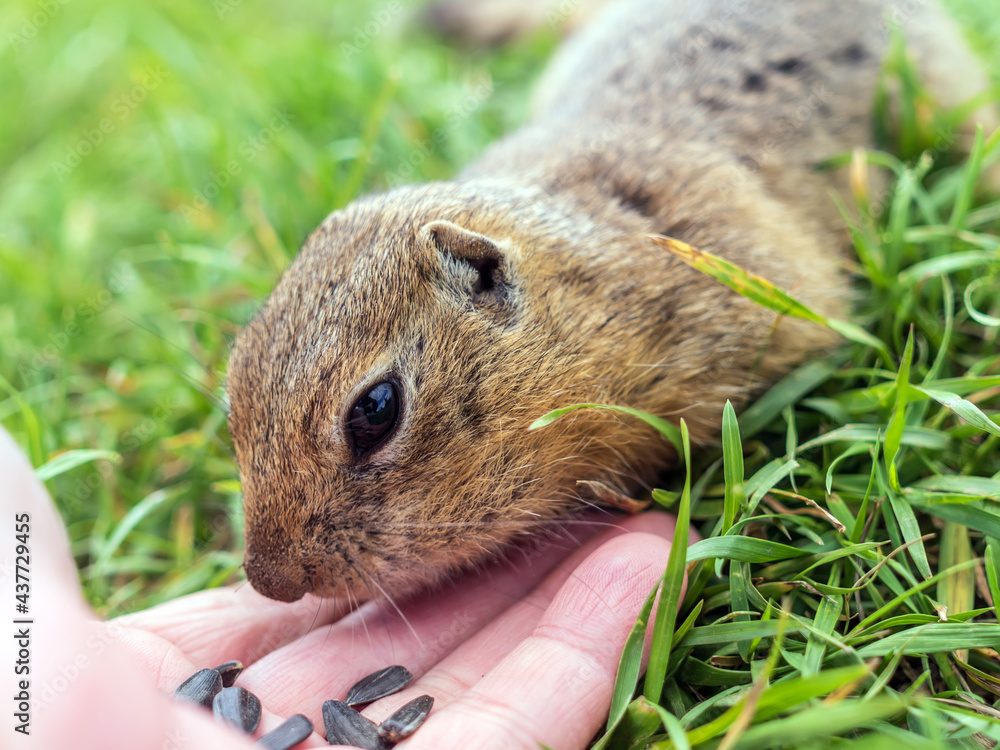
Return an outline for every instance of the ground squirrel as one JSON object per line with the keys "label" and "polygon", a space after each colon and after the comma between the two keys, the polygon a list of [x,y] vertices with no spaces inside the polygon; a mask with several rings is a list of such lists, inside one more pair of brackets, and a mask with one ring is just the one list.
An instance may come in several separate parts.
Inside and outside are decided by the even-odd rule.
{"label": "ground squirrel", "polygon": [[572,514],[591,499],[576,481],[597,480],[627,495],[643,490],[675,459],[671,446],[635,421],[604,412],[579,411],[542,431],[525,430],[540,414],[578,401],[625,405],[674,419],[684,416],[697,443],[716,434],[726,398],[737,400],[833,342],[828,330],[798,320],[782,320],[682,264],[647,239],[652,232],[678,238],[766,277],[824,314],[844,315],[847,283],[840,264],[847,234],[830,193],[844,176],[814,169],[816,162],[869,142],[871,102],[891,20],[899,22],[932,86],[952,103],[974,94],[985,83],[949,22],[922,0],[768,2],[764,0],[627,0],[608,6],[563,45],[541,81],[532,118],[451,181],[403,187],[361,199],[324,220],[233,348],[228,377],[230,421],[245,496],[247,576],[255,589],[277,600],[294,601],[308,591],[358,600],[407,592],[486,559],[512,540]]}

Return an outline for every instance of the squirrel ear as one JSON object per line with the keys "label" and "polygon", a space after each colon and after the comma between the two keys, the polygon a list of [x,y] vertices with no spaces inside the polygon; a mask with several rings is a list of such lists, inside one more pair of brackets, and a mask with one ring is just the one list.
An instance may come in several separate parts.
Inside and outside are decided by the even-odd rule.
{"label": "squirrel ear", "polygon": [[504,259],[503,253],[495,242],[488,237],[463,228],[451,222],[441,220],[428,223],[420,230],[437,250],[467,264],[479,275],[473,286],[473,299],[477,300],[495,290],[504,281],[501,266]]}

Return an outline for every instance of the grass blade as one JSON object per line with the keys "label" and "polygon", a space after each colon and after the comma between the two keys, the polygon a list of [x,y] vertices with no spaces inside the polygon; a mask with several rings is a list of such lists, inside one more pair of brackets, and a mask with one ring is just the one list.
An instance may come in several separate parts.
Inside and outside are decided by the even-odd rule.
{"label": "grass blade", "polygon": [[121,457],[118,453],[106,450],[86,449],[80,449],[65,452],[50,460],[35,470],[36,477],[42,481],[46,481],[79,466],[95,460],[105,459],[116,463],[120,462]]}
{"label": "grass blade", "polygon": [[745,439],[753,436],[762,430],[772,421],[790,404],[794,403],[829,379],[837,370],[826,360],[815,360],[795,370],[780,381],[752,405],[742,412],[739,422],[742,434]]}
{"label": "grass blade", "polygon": [[753,514],[763,496],[772,489],[781,481],[800,467],[800,463],[794,459],[780,458],[771,462],[762,468],[746,481],[744,491],[750,495],[745,513],[747,515]]}
{"label": "grass blade", "polygon": [[917,391],[933,399],[969,423],[993,435],[1000,436],[1000,426],[991,420],[973,403],[955,394],[942,391],[914,385],[910,385],[907,391]]}
{"label": "grass blade", "polygon": [[792,558],[810,556],[812,552],[783,544],[753,537],[728,536],[726,537],[711,537],[696,542],[690,546],[687,556],[688,563],[706,559],[719,558],[750,563],[765,563]]}
{"label": "grass blade", "polygon": [[926,625],[916,629],[908,629],[880,638],[858,650],[858,655],[864,659],[884,656],[897,651],[906,654],[915,654],[950,653],[959,650],[982,648],[995,648],[1000,642],[1000,625],[989,623],[961,623],[941,622]]}
{"label": "grass blade", "polygon": [[581,403],[560,408],[543,415],[533,422],[527,429],[531,430],[540,429],[553,423],[564,415],[579,409],[603,409],[625,414],[638,418],[655,429],[672,444],[680,455],[683,450],[681,432],[677,427],[666,420],[634,408],[592,403]]}
{"label": "grass blade", "polygon": [[751,728],[742,736],[739,746],[741,750],[766,750],[777,747],[809,747],[808,743],[816,739],[839,735],[865,726],[874,721],[888,718],[903,711],[907,703],[901,699],[890,695],[863,703],[855,700],[846,700],[829,705],[825,703],[796,713],[789,717],[774,720]]}
{"label": "grass blade", "polygon": [[[816,628],[829,634],[833,633],[840,616],[842,608],[842,601],[840,597],[825,597],[820,601],[814,622]],[[810,633],[806,646],[801,672],[804,677],[819,674],[826,652],[826,646],[824,641]],[[840,566],[835,565],[827,584],[834,587],[840,586]]]}
{"label": "grass blade", "polygon": [[995,615],[1000,621],[1000,540],[993,538],[988,539],[984,560],[989,591],[992,599],[992,604]]}
{"label": "grass blade", "polygon": [[621,656],[614,686],[605,736],[591,750],[598,750],[605,746],[625,714],[636,688],[640,672],[646,631],[649,618],[656,596],[662,583],[662,578],[650,593],[645,601],[638,617],[630,632]]}
{"label": "grass blade", "polygon": [[934,491],[966,494],[972,497],[985,497],[1000,500],[1000,478],[989,478],[963,475],[959,476],[939,475],[919,480],[911,484],[911,488],[919,488]]}
{"label": "grass blade", "polygon": [[679,240],[659,235],[649,235],[651,240],[697,270],[708,275],[749,299],[782,315],[789,315],[814,322],[825,326],[825,319],[765,279],[749,272],[733,263],[713,254],[695,248]]}
{"label": "grass blade", "polygon": [[974,501],[962,504],[942,503],[936,503],[924,501],[910,500],[909,504],[922,511],[946,520],[958,523],[995,539],[1000,539],[1000,514],[994,505],[987,505],[980,501]]}
{"label": "grass blade", "polygon": [[[975,570],[964,565],[974,559],[967,527],[947,520],[942,530],[938,564],[938,571],[942,573],[954,570],[951,575],[944,576],[939,582],[937,588],[937,600],[944,605],[949,615],[965,613],[975,607]],[[960,650],[956,652],[957,658],[965,663],[968,659],[967,651]]]}
{"label": "grass blade", "polygon": [[[886,438],[880,425],[870,424],[850,424],[832,430],[802,444],[798,447],[798,453],[811,449],[838,442],[862,442],[874,444],[884,442]],[[946,449],[950,442],[949,436],[942,431],[921,427],[907,427],[900,437],[899,444],[904,446],[925,448],[938,451]]]}
{"label": "grass blade", "polygon": [[33,466],[41,466],[44,460],[44,454],[42,446],[41,429],[38,418],[22,395],[0,374],[0,388],[7,392],[18,408],[23,420],[28,440],[28,456]]}
{"label": "grass blade", "polygon": [[932,576],[922,536],[920,525],[912,506],[897,493],[890,491],[888,495],[889,505],[898,525],[904,540],[909,546],[909,552],[917,566],[920,573],[926,578]]}
{"label": "grass blade", "polygon": [[891,487],[896,491],[900,490],[895,461],[899,451],[902,437],[905,427],[906,408],[910,369],[913,355],[914,341],[913,327],[911,327],[896,379],[896,398],[895,407],[886,430],[884,459]]}
{"label": "grass blade", "polygon": [[[688,633],[679,643],[678,648],[683,650],[699,646],[727,644],[731,644],[737,639],[752,639],[772,637],[778,632],[779,623],[778,619],[768,621],[753,621],[741,623],[728,623],[720,625],[710,625],[694,627]],[[795,623],[789,623],[786,627],[786,633],[796,633],[803,629]]]}
{"label": "grass blade", "polygon": [[971,205],[978,178],[982,169],[984,146],[984,136],[981,124],[977,126],[972,150],[963,170],[963,177],[960,192],[955,202],[949,222],[949,226],[956,230],[963,227]]}
{"label": "grass blade", "polygon": [[685,471],[685,483],[678,509],[674,535],[669,555],[654,626],[651,652],[643,691],[646,698],[653,703],[659,703],[668,666],[678,609],[680,603],[687,559],[690,516],[690,496],[691,478],[690,447],[686,422],[682,419],[680,425]]}
{"label": "grass blade", "polygon": [[[729,582],[731,606],[735,614],[733,620],[738,623],[750,621],[750,615],[738,613],[750,610],[748,587],[751,586],[749,564],[735,562],[730,564],[729,577]],[[751,663],[751,640],[741,639],[736,642],[738,652],[744,663]]]}
{"label": "grass blade", "polygon": [[978,309],[973,302],[973,298],[981,286],[991,283],[991,279],[982,277],[970,283],[966,288],[963,295],[963,299],[966,310],[972,318],[982,326],[991,327],[1000,327],[1000,318],[983,312]]}
{"label": "grass blade", "polygon": [[890,357],[888,349],[882,341],[862,328],[850,322],[821,316],[767,280],[715,255],[695,248],[676,239],[658,235],[649,235],[651,240],[702,273],[709,275],[748,299],[781,315],[788,315],[817,323],[837,332],[849,340],[875,349],[888,361]]}
{"label": "grass blade", "polygon": [[152,493],[133,506],[118,524],[108,539],[102,546],[91,571],[93,577],[103,575],[103,570],[115,552],[124,541],[126,537],[142,520],[175,495],[178,488],[174,487],[172,492],[168,489],[159,490]]}
{"label": "grass blade", "polygon": [[740,505],[745,498],[744,493],[744,474],[743,451],[737,419],[731,402],[727,400],[724,410],[722,432],[725,485],[724,508],[723,522],[720,534],[725,535],[735,521]]}

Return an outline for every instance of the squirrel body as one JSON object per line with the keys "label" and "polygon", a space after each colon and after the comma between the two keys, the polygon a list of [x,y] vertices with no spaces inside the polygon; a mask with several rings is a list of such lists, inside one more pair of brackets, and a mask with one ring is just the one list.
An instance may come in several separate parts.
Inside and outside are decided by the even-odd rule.
{"label": "squirrel body", "polygon": [[[508,543],[571,515],[592,498],[578,480],[592,480],[628,496],[649,487],[676,458],[670,446],[644,426],[604,411],[580,410],[539,432],[525,429],[538,417],[557,407],[584,402],[631,406],[672,420],[684,416],[698,444],[714,438],[726,399],[737,401],[834,343],[833,333],[809,322],[777,317],[681,263],[647,238],[662,233],[725,258],[775,283],[823,315],[844,316],[849,294],[841,257],[847,234],[829,191],[845,188],[844,175],[816,170],[817,162],[871,142],[871,102],[888,38],[883,18],[889,4],[872,0],[625,2],[611,5],[561,47],[539,85],[531,122],[502,140],[451,181],[402,187],[362,198],[324,220],[235,345],[229,367],[230,420],[245,497],[247,576],[257,591],[290,602],[309,592],[358,599],[406,593],[489,557]],[[978,82],[946,72],[971,59],[937,11],[916,1],[903,26],[917,41],[921,62],[954,101],[975,93]]]}

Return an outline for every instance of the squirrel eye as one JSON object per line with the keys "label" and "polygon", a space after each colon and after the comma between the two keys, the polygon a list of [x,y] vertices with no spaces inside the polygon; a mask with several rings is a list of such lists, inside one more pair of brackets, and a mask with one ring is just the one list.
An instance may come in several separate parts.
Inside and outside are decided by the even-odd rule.
{"label": "squirrel eye", "polygon": [[392,382],[386,381],[376,385],[364,396],[357,401],[351,410],[346,426],[347,433],[356,453],[365,454],[371,451],[383,442],[392,432],[397,423],[399,410],[399,399],[396,386]]}

